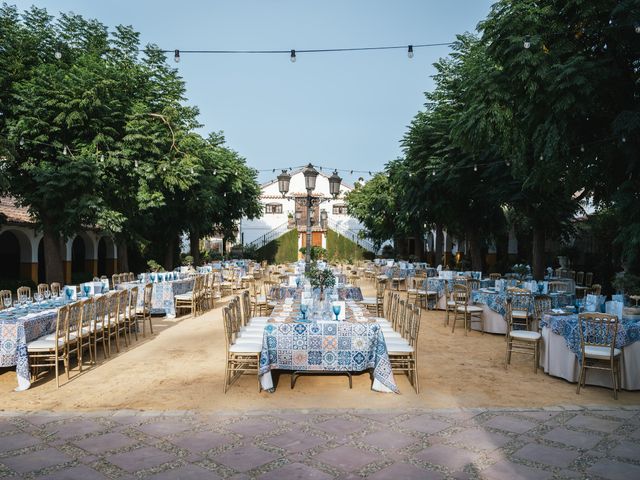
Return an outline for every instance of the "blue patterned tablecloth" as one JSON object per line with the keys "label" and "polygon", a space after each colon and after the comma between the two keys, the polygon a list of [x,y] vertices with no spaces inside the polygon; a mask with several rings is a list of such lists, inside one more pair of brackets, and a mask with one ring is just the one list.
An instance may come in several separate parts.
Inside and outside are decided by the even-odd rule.
{"label": "blue patterned tablecloth", "polygon": [[54,308],[26,316],[18,317],[0,318],[0,367],[9,367],[15,365],[18,378],[18,384],[20,389],[28,388],[30,384],[30,373],[27,349],[27,343],[41,336],[54,332],[56,327],[57,308]]}
{"label": "blue patterned tablecloth", "polygon": [[[194,277],[185,279],[162,282],[153,284],[152,298],[151,303],[151,313],[160,315],[164,314],[169,317],[175,317],[175,296],[192,291],[194,286]],[[119,289],[130,289],[136,286],[138,287],[138,292],[137,303],[138,307],[144,306],[144,285],[136,282],[128,282],[117,285]]]}
{"label": "blue patterned tablecloth", "polygon": [[[504,316],[506,312],[506,300],[510,295],[505,291],[494,293],[490,293],[479,290],[473,290],[471,296],[473,303],[481,303],[486,305],[492,310]],[[563,306],[572,305],[574,301],[574,296],[570,294],[566,294],[558,295],[554,294],[550,295],[552,303],[552,308],[559,308]],[[529,302],[529,313],[534,313],[534,304],[533,299]],[[513,308],[518,309],[518,305],[514,305]],[[538,295],[535,293],[534,298]]]}
{"label": "blue patterned tablecloth", "polygon": [[[302,290],[296,287],[282,286],[273,286],[270,291],[270,296],[275,299],[280,300],[291,298],[298,298]],[[339,300],[346,300],[361,301],[363,297],[360,287],[335,287],[333,290],[334,294],[337,294]],[[319,289],[315,289],[315,293],[319,293]]]}
{"label": "blue patterned tablecloth", "polygon": [[[541,327],[549,327],[552,332],[564,337],[568,348],[580,359],[581,355],[578,314],[558,315],[544,314],[541,323]],[[618,328],[616,336],[616,348],[622,348],[635,342],[640,341],[640,321],[623,321],[618,324]]]}
{"label": "blue patterned tablecloth", "polygon": [[325,321],[310,323],[270,323],[265,327],[260,362],[260,375],[265,374],[273,369],[300,371],[362,371],[373,368],[373,377],[385,387],[394,392],[398,392],[388,355],[384,338],[379,325],[375,323],[360,323]]}

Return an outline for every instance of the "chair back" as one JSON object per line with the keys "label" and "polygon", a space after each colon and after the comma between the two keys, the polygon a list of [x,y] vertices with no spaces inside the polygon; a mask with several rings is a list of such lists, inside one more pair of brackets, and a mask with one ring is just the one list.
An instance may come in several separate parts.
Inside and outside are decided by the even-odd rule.
{"label": "chair back", "polygon": [[129,290],[129,297],[128,312],[130,317],[135,316],[137,306],[138,292],[138,287],[136,286]]}
{"label": "chair back", "polygon": [[610,348],[610,352],[611,358],[613,358],[619,321],[617,315],[594,312],[580,313],[578,317],[579,323],[580,345],[582,356],[584,360],[585,348],[590,346]]}
{"label": "chair back", "polygon": [[376,279],[376,298],[380,304],[383,302],[385,289],[386,285],[386,280],[382,279],[378,279],[377,281]]}
{"label": "chair back", "polygon": [[69,315],[70,305],[64,305],[58,309],[56,323],[56,333],[55,331],[56,340],[55,349],[57,353],[61,347],[61,343],[64,345],[68,341],[69,335]]}
{"label": "chair back", "polygon": [[113,274],[112,277],[112,282],[113,288],[114,288],[121,283],[121,276],[118,274]]}
{"label": "chair back", "polygon": [[456,304],[456,306],[462,306],[466,307],[468,303],[469,297],[469,291],[466,285],[456,283],[453,286],[452,294],[453,300]]}
{"label": "chair back", "polygon": [[516,311],[520,311],[528,313],[530,311],[531,303],[532,296],[530,291],[525,289],[509,289],[508,294],[511,298],[511,304],[512,310]]}
{"label": "chair back", "polygon": [[601,295],[601,290],[602,288],[600,284],[592,284],[590,288],[590,293],[594,295]]}
{"label": "chair back", "polygon": [[37,292],[42,295],[44,295],[46,291],[50,291],[50,288],[48,284],[44,283],[41,283],[37,285]]}
{"label": "chair back", "polygon": [[51,294],[52,297],[56,297],[60,296],[61,288],[61,284],[57,282],[53,282],[50,286]]}
{"label": "chair back", "polygon": [[82,334],[86,335],[91,327],[95,316],[94,310],[95,306],[93,297],[85,299],[80,302],[82,307],[80,323],[82,330]]}
{"label": "chair back", "polygon": [[410,305],[411,319],[407,333],[406,339],[409,343],[414,349],[414,353],[417,358],[418,338],[421,320],[421,313],[422,311],[420,307],[414,305]]}
{"label": "chair back", "polygon": [[231,303],[227,306],[223,307],[222,311],[223,315],[223,323],[225,335],[225,346],[228,354],[229,347],[233,344],[233,337],[234,337],[232,316],[231,309]]}
{"label": "chair back", "polygon": [[501,274],[499,273],[492,273],[489,275],[489,279],[492,280],[497,280],[501,279]]}
{"label": "chair back", "polygon": [[576,273],[576,278],[575,280],[577,285],[583,285],[584,283],[584,279],[585,275],[583,271],[581,271]]}
{"label": "chair back", "polygon": [[76,302],[69,304],[68,325],[66,341],[69,342],[70,334],[74,333],[80,336],[79,332],[82,326],[82,315],[83,307],[82,302]]}
{"label": "chair back", "polygon": [[110,327],[117,324],[118,311],[119,301],[119,292],[110,292],[106,297],[106,307],[107,305],[106,313],[106,325]]}
{"label": "chair back", "polygon": [[9,308],[5,305],[5,299],[8,298],[9,300],[9,306],[12,306],[12,292],[9,290],[0,290],[0,310],[5,308]]}
{"label": "chair back", "polygon": [[145,285],[143,295],[144,295],[143,302],[144,309],[145,311],[149,310],[150,312],[151,307],[153,291],[153,285],[152,283],[148,283],[146,284]]}
{"label": "chair back", "polygon": [[117,292],[118,298],[118,319],[121,323],[125,319],[126,315],[127,307],[129,300],[129,291],[126,289]]}
{"label": "chair back", "polygon": [[24,296],[25,296],[29,299],[31,299],[31,288],[27,286],[22,286],[17,289],[17,298],[19,299]]}
{"label": "chair back", "polygon": [[478,279],[468,278],[466,284],[470,294],[473,290],[479,290],[480,288],[480,282]]}
{"label": "chair back", "polygon": [[585,276],[585,283],[584,281],[585,286],[590,287],[592,287],[591,286],[593,282],[593,272],[587,272]]}
{"label": "chair back", "polygon": [[94,316],[93,323],[94,321],[94,332],[99,332],[98,323],[102,322],[104,323],[106,318],[108,314],[107,309],[107,303],[108,297],[104,295],[99,297],[95,297],[93,310]]}
{"label": "chair back", "polygon": [[394,330],[398,332],[404,338],[406,338],[407,324],[407,302],[403,299],[399,299],[397,303],[397,307],[396,322],[394,326]]}
{"label": "chair back", "polygon": [[241,322],[243,326],[247,324],[251,316],[251,301],[249,291],[246,290],[241,293],[242,315]]}
{"label": "chair back", "polygon": [[548,295],[539,295],[534,298],[534,309],[535,317],[539,320],[541,320],[544,313],[552,309],[552,298]]}

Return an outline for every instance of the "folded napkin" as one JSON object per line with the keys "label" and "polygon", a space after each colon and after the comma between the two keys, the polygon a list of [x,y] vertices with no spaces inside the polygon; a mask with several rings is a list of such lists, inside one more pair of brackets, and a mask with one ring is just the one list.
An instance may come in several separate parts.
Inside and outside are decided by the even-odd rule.
{"label": "folded napkin", "polygon": [[565,310],[563,309],[557,308],[553,308],[551,311],[554,313],[565,313]]}

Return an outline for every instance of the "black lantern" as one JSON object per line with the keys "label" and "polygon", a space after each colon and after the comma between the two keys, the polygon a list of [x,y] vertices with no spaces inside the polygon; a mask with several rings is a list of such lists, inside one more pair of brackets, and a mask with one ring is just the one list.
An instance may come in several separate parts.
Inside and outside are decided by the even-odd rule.
{"label": "black lantern", "polygon": [[329,182],[330,192],[333,197],[333,198],[337,198],[340,193],[341,177],[338,176],[338,173],[336,169],[331,176],[329,178]]}
{"label": "black lantern", "polygon": [[319,173],[315,169],[312,164],[309,164],[304,168],[303,173],[305,180],[305,187],[308,192],[315,190],[316,184],[316,180]]}
{"label": "black lantern", "polygon": [[282,170],[282,173],[277,177],[279,190],[283,197],[288,193],[290,183],[291,175],[288,174],[286,170]]}
{"label": "black lantern", "polygon": [[328,214],[326,210],[322,210],[320,214],[321,227],[326,230],[327,226],[328,216]]}

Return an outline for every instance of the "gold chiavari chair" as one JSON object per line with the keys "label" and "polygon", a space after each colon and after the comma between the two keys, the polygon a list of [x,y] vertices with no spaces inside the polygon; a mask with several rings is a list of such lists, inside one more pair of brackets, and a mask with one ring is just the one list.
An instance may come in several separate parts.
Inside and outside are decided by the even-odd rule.
{"label": "gold chiavari chair", "polygon": [[589,290],[589,293],[595,295],[601,295],[601,290],[602,288],[600,284],[592,284]]}
{"label": "gold chiavari chair", "polygon": [[517,325],[522,326],[527,330],[530,330],[530,321],[531,317],[530,313],[532,296],[530,290],[512,287],[507,289],[507,294],[511,296],[511,306],[512,310],[511,314],[513,323]]}
{"label": "gold chiavari chair", "polygon": [[75,338],[70,338],[69,319],[69,314],[70,306],[66,305],[58,309],[56,323],[56,328],[53,334],[43,336],[27,344],[27,349],[30,366],[36,379],[40,369],[44,367],[54,367],[57,389],[60,385],[59,378],[59,365],[62,361],[68,374],[68,347],[70,341],[75,341]]}
{"label": "gold chiavari chair", "polygon": [[445,308],[444,325],[446,328],[449,324],[450,313],[455,315],[456,307],[456,303],[453,298],[453,294],[452,285],[454,285],[451,280],[444,280],[444,286]]}
{"label": "gold chiavari chair", "polygon": [[84,352],[86,348],[89,352],[89,362],[94,365],[95,361],[92,346],[92,326],[95,319],[95,306],[93,297],[80,301],[81,309],[81,316],[79,321],[78,336],[78,361],[79,371],[82,372],[82,370],[84,359]]}
{"label": "gold chiavari chair", "polygon": [[44,296],[45,294],[45,292],[49,291],[50,293],[50,288],[48,284],[44,283],[41,283],[37,285],[37,292],[42,295]]}
{"label": "gold chiavari chair", "polygon": [[119,352],[118,329],[118,319],[119,291],[112,292],[107,295],[107,305],[104,329],[105,335],[107,339],[108,355],[111,356],[111,338],[114,338],[116,352]]}
{"label": "gold chiavari chair", "polygon": [[579,322],[580,348],[581,352],[580,371],[577,388],[578,395],[581,387],[585,386],[587,369],[610,371],[611,373],[614,397],[617,401],[620,384],[620,361],[622,350],[616,347],[616,339],[619,319],[616,314],[596,313],[580,313],[578,318]]}
{"label": "gold chiavari chair", "polygon": [[552,298],[548,295],[539,295],[534,298],[534,317],[537,324],[535,330],[540,331],[541,328],[540,323],[544,314],[552,309]]}
{"label": "gold chiavari chair", "polygon": [[[12,306],[13,302],[12,297],[12,292],[9,290],[1,290],[0,293],[0,310]],[[5,302],[5,299],[8,299],[8,306]]]}
{"label": "gold chiavari chair", "polygon": [[143,303],[142,307],[136,308],[136,321],[142,321],[142,330],[143,338],[146,337],[146,323],[149,323],[150,334],[153,334],[152,320],[151,313],[151,307],[153,291],[153,283],[147,283],[144,288],[143,293]]}
{"label": "gold chiavari chair", "polygon": [[17,289],[17,299],[21,300],[21,298],[26,296],[30,301],[32,297],[31,291],[31,288],[27,286],[22,286]]}
{"label": "gold chiavari chair", "polygon": [[489,275],[489,279],[492,280],[497,280],[501,279],[501,274],[499,273],[492,273]]}
{"label": "gold chiavari chair", "polygon": [[61,284],[58,282],[54,282],[50,284],[51,296],[54,297],[59,297],[61,293]]}
{"label": "gold chiavari chair", "polygon": [[126,311],[125,320],[126,324],[126,328],[131,344],[132,330],[135,337],[136,341],[138,341],[137,329],[137,309],[138,289],[137,285],[128,290],[129,292],[128,305]]}
{"label": "gold chiavari chair", "polygon": [[225,364],[225,378],[222,392],[226,393],[229,387],[244,374],[255,374],[258,382],[258,391],[262,391],[259,378],[259,372],[260,356],[262,348],[262,342],[257,340],[240,342],[236,342],[236,338],[238,331],[236,327],[239,323],[235,317],[235,309],[228,306],[223,308],[223,320],[225,335],[226,361]]}
{"label": "gold chiavari chair", "polygon": [[484,334],[483,316],[482,318],[483,308],[473,305],[469,305],[470,291],[466,284],[454,284],[453,289],[453,299],[455,302],[455,312],[452,327],[452,333],[454,333],[456,324],[459,316],[462,315],[465,334],[466,336],[471,326],[472,322],[476,321],[480,323],[480,331]]}
{"label": "gold chiavari chair", "polygon": [[117,320],[117,329],[116,342],[119,342],[118,338],[121,334],[124,339],[125,347],[129,347],[129,340],[127,334],[127,313],[129,301],[129,291],[126,289],[115,292],[118,296],[118,309],[116,318]]}
{"label": "gold chiavari chair", "polygon": [[105,326],[108,321],[108,297],[103,295],[94,299],[94,315],[91,327],[93,355],[94,361],[97,362],[97,348],[98,342],[102,342],[104,360],[108,357],[107,341],[107,337],[105,334]]}
{"label": "gold chiavari chair", "polygon": [[524,329],[514,329],[514,319],[512,315],[513,310],[512,305],[512,297],[507,297],[506,302],[506,314],[505,318],[508,324],[506,339],[505,370],[510,363],[512,353],[518,353],[532,356],[534,363],[534,372],[537,373],[539,357],[539,348],[541,337],[541,333],[531,331]]}
{"label": "gold chiavari chair", "polygon": [[401,340],[393,339],[386,341],[389,358],[391,365],[393,371],[406,374],[409,381],[418,395],[419,391],[418,368],[418,338],[421,319],[421,308],[409,303],[407,307],[406,324],[404,331],[404,336]]}
{"label": "gold chiavari chair", "polygon": [[584,282],[586,287],[591,287],[593,283],[593,272],[587,272],[585,275],[585,282]]}

